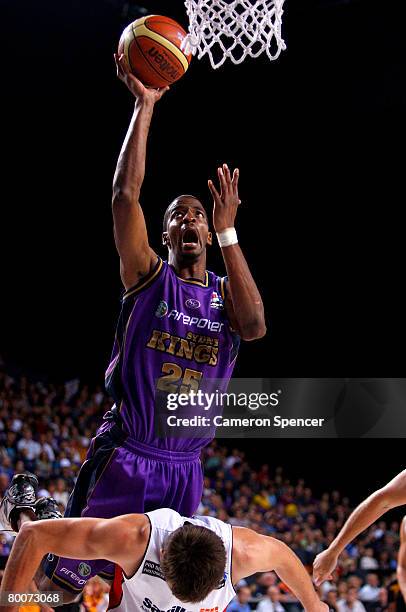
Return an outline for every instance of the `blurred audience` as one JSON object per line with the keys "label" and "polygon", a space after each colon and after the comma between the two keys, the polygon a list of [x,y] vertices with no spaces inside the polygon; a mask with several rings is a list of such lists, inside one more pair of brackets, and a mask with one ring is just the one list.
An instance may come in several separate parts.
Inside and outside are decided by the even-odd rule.
{"label": "blurred audience", "polygon": [[251,593],[250,589],[246,586],[240,586],[237,590],[237,594],[233,601],[229,605],[227,608],[228,612],[250,612],[251,609],[249,603],[248,603],[251,597]]}
{"label": "blurred audience", "polygon": [[[54,497],[63,513],[92,437],[101,423],[103,414],[111,408],[111,401],[99,386],[93,389],[74,380],[62,385],[34,381],[25,376],[11,375],[0,369],[0,500],[15,473],[30,471],[39,477],[40,495]],[[338,489],[316,495],[303,478],[293,483],[280,467],[264,465],[254,470],[243,452],[235,448],[230,451],[215,441],[202,452],[202,461],[205,468],[204,490],[198,513],[215,516],[236,526],[250,527],[260,533],[273,536],[288,544],[311,573],[313,558],[330,544],[351,512],[350,501]],[[399,523],[379,520],[346,548],[331,579],[321,586],[320,595],[332,612],[395,612],[394,603],[398,598],[396,575],[396,561],[399,542]],[[272,571],[239,582],[237,595],[227,608],[231,612],[248,612],[256,609],[260,612],[300,612],[301,605]],[[89,583],[80,605],[81,611],[102,612],[107,609],[108,587],[97,578]],[[6,532],[0,533],[0,571],[4,566],[14,539]]]}
{"label": "blurred audience", "polygon": [[359,593],[356,587],[353,586],[348,588],[346,595],[343,599],[338,600],[337,605],[338,612],[367,612],[364,606],[361,602],[358,597]]}

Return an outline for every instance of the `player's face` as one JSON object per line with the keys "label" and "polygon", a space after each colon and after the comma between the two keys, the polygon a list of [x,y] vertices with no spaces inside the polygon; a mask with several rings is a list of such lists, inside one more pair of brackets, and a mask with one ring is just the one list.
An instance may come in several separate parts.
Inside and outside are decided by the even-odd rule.
{"label": "player's face", "polygon": [[211,244],[211,235],[208,228],[208,223],[207,214],[203,206],[200,201],[192,197],[182,197],[175,200],[171,206],[168,219],[166,237],[164,236],[167,246],[183,259],[198,259],[205,249],[207,244]]}

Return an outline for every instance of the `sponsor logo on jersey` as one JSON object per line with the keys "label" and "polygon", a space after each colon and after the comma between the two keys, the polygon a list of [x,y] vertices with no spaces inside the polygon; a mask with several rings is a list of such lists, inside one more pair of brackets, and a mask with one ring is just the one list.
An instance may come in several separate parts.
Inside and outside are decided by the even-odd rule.
{"label": "sponsor logo on jersey", "polygon": [[155,316],[159,318],[163,318],[168,312],[169,308],[167,303],[163,300],[161,300],[155,312]]}
{"label": "sponsor logo on jersey", "polygon": [[201,304],[200,303],[197,299],[190,298],[185,301],[185,306],[192,309],[196,309],[200,308]]}
{"label": "sponsor logo on jersey", "polygon": [[211,298],[210,304],[210,308],[217,309],[223,309],[224,307],[223,301],[217,292],[213,292]]}
{"label": "sponsor logo on jersey", "polygon": [[91,572],[91,567],[86,563],[85,562],[81,562],[78,566],[78,572],[80,576],[85,577],[89,576]]}
{"label": "sponsor logo on jersey", "polygon": [[200,611],[198,612],[219,612],[219,609],[217,605],[216,607],[210,608],[200,608]]}
{"label": "sponsor logo on jersey", "polygon": [[68,569],[64,567],[62,568],[61,568],[60,572],[70,577],[74,582],[80,586],[84,586],[85,585],[87,581],[80,578],[75,573]]}
{"label": "sponsor logo on jersey", "polygon": [[52,554],[48,554],[47,556],[47,560],[48,562],[52,562],[54,559],[54,555]]}
{"label": "sponsor logo on jersey", "polygon": [[219,321],[212,321],[206,318],[192,317],[176,310],[173,309],[169,312],[168,317],[180,322],[187,326],[195,326],[199,329],[204,329],[206,328],[211,331],[215,331],[220,332],[225,324]]}
{"label": "sponsor logo on jersey", "polygon": [[159,578],[160,578],[165,581],[164,575],[163,574],[161,570],[160,564],[149,560],[145,560],[142,571],[142,574],[144,574]]}
{"label": "sponsor logo on jersey", "polygon": [[[190,316],[180,311],[173,309],[168,314],[169,308],[168,303],[163,300],[161,300],[155,312],[155,317],[162,318],[167,316],[188,326],[195,326],[200,329],[204,329],[206,328],[211,331],[215,331],[220,332],[225,324],[219,321],[212,321],[209,319]],[[223,308],[223,302],[216,292],[213,292],[211,300],[211,308],[219,309]],[[198,300],[192,299],[188,299],[185,303],[185,305],[191,308],[199,308],[201,304]]]}
{"label": "sponsor logo on jersey", "polygon": [[163,610],[153,603],[149,598],[145,597],[142,603],[142,607],[144,611],[145,610],[149,612],[187,612],[185,608],[177,605],[172,607],[171,608],[167,610]]}

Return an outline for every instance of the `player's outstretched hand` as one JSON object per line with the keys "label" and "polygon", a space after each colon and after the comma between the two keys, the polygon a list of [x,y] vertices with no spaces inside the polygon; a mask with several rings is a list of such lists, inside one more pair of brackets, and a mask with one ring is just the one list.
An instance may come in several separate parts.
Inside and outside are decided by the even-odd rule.
{"label": "player's outstretched hand", "polygon": [[226,163],[217,169],[220,186],[220,194],[210,179],[208,182],[208,186],[213,197],[214,204],[213,215],[213,222],[214,228],[217,233],[234,226],[237,209],[241,201],[238,194],[238,188],[239,170],[235,169],[232,176]]}
{"label": "player's outstretched hand", "polygon": [[154,103],[160,99],[169,88],[169,86],[157,89],[145,87],[131,72],[125,57],[123,54],[119,56],[114,53],[114,58],[116,66],[118,78],[123,81],[132,94],[137,98],[150,101]]}
{"label": "player's outstretched hand", "polygon": [[318,586],[323,582],[332,578],[332,573],[337,565],[338,557],[331,551],[327,549],[316,556],[313,565],[313,579],[314,583]]}

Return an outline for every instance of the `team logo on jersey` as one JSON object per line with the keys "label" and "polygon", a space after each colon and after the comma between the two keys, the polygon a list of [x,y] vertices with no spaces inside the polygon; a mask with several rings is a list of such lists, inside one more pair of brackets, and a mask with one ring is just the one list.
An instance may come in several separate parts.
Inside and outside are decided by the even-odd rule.
{"label": "team logo on jersey", "polygon": [[189,308],[196,309],[200,308],[201,305],[199,301],[196,299],[195,299],[190,298],[185,301],[185,306]]}
{"label": "team logo on jersey", "polygon": [[218,309],[222,309],[224,306],[223,302],[221,298],[218,294],[217,292],[213,292],[211,297],[210,308]]}
{"label": "team logo on jersey", "polygon": [[89,576],[91,572],[91,567],[87,564],[83,562],[81,562],[78,566],[78,572],[80,576],[85,577]]}
{"label": "team logo on jersey", "polygon": [[163,300],[161,300],[155,312],[155,316],[159,318],[163,318],[168,312],[169,308],[167,303]]}

